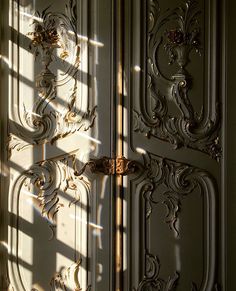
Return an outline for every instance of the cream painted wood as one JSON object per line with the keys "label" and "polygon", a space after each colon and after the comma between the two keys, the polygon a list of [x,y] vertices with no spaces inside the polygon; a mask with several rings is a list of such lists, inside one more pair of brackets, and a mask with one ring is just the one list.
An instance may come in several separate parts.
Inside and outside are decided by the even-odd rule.
{"label": "cream painted wood", "polygon": [[[8,251],[1,263],[1,290],[39,290],[109,290],[111,282],[110,257],[112,243],[110,198],[111,178],[100,175],[96,176],[86,172],[82,177],[76,177],[73,173],[92,157],[103,155],[111,155],[111,78],[111,25],[111,3],[107,1],[49,1],[22,1],[4,1],[3,8],[6,14],[2,24],[4,31],[4,42],[2,53],[4,79],[1,83],[8,89],[3,92],[6,102],[2,104],[4,112],[9,111],[5,118],[5,130],[3,156],[4,173],[6,180],[1,187],[6,192],[1,204],[7,224],[2,226],[1,247]],[[109,16],[105,20],[102,15],[105,7]]]}

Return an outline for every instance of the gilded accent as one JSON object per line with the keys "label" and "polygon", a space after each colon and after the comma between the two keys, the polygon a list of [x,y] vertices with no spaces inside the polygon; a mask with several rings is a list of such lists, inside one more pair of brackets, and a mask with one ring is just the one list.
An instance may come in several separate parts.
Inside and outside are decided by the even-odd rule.
{"label": "gilded accent", "polygon": [[[200,29],[197,16],[198,17],[200,13],[198,9],[198,3],[195,1],[189,0],[182,6],[175,9],[173,15],[178,24],[177,27],[166,31],[167,42],[164,47],[168,54],[170,60],[169,64],[172,64],[176,62],[179,68],[177,75],[185,76],[189,74],[185,68],[189,61],[189,56],[192,50],[196,51],[201,56],[201,48],[199,36],[200,34]],[[184,84],[182,81],[179,85]]]}
{"label": "gilded accent", "polygon": [[[192,56],[191,52],[195,51],[200,54],[202,36],[199,21],[201,13],[198,7],[198,3],[194,0],[186,1],[179,7],[162,11],[157,0],[146,0],[148,22],[143,25],[147,25],[147,51],[146,55],[147,71],[145,82],[146,90],[145,96],[140,97],[143,101],[140,100],[140,109],[133,109],[134,127],[134,131],[142,133],[148,138],[155,137],[162,140],[170,142],[176,149],[183,147],[188,147],[202,152],[207,154],[215,160],[219,161],[221,156],[221,148],[219,136],[220,126],[220,108],[218,97],[212,94],[207,96],[208,101],[202,101],[201,108],[199,112],[195,109],[194,103],[191,99],[191,94],[194,83],[194,77],[187,71],[188,65],[192,60]],[[166,66],[160,65],[160,60],[164,50],[167,52],[170,62],[176,72],[170,75],[165,70]],[[175,106],[179,110],[175,113],[173,111]],[[206,104],[213,104],[208,109]],[[210,74],[215,74],[215,71]]]}
{"label": "gilded accent", "polygon": [[[50,291],[62,291],[60,290],[67,291],[71,290],[76,291],[82,291],[82,289],[78,280],[79,272],[81,264],[81,260],[79,260],[73,264],[68,268],[62,268],[59,272],[55,274],[50,283],[51,289],[50,287]],[[89,288],[85,289],[88,290],[88,289]]]}
{"label": "gilded accent", "polygon": [[74,195],[73,200],[69,202],[67,206],[71,208],[71,205],[76,204],[80,199],[80,187],[84,186],[89,192],[90,186],[89,182],[82,177],[78,177],[74,176],[76,156],[74,155],[69,155],[59,160],[45,160],[34,165],[28,170],[21,174],[19,181],[20,184],[19,189],[20,192],[23,188],[30,193],[35,193],[35,198],[32,198],[35,206],[41,211],[41,215],[47,218],[47,222],[51,232],[51,236],[49,240],[53,239],[55,235],[56,222],[55,217],[60,208],[66,206],[60,202],[59,193],[62,192],[66,192],[69,190],[73,191]]}
{"label": "gilded accent", "polygon": [[[39,144],[43,144],[49,142],[52,144],[57,140],[72,134],[77,131],[87,131],[94,126],[97,106],[91,104],[91,101],[87,100],[88,106],[84,113],[78,106],[78,88],[80,57],[80,49],[79,40],[77,32],[77,5],[75,0],[70,0],[68,5],[66,5],[66,13],[61,13],[51,12],[49,7],[41,12],[36,12],[36,18],[41,20],[33,20],[34,31],[27,33],[31,39],[30,48],[35,55],[36,60],[40,63],[42,68],[39,74],[35,78],[35,87],[38,97],[32,108],[27,108],[25,104],[17,104],[18,107],[24,107],[17,114],[19,120],[10,124],[8,150],[9,158],[15,150],[20,151],[30,145]],[[67,100],[63,100],[64,104],[62,109],[58,110],[55,104],[57,101],[57,88],[65,85],[69,86],[69,81],[72,86],[68,91],[68,95]],[[65,72],[59,76],[50,69],[52,63],[61,60]],[[60,56],[56,56],[56,49],[61,50]],[[68,64],[64,61],[70,57]]]}
{"label": "gilded accent", "polygon": [[124,176],[127,175],[134,173],[140,168],[140,166],[138,162],[129,160],[122,156],[120,156],[116,158],[109,158],[104,156],[104,157],[96,159],[91,159],[86,163],[84,165],[78,172],[78,170],[74,171],[76,176],[81,176],[85,171],[87,167],[89,168],[92,173],[98,173],[98,172],[102,173],[106,175],[115,175],[115,174]]}

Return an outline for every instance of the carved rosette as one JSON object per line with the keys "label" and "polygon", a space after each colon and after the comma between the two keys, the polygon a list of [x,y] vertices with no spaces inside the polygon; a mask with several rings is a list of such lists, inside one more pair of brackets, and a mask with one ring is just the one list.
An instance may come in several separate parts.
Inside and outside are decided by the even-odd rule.
{"label": "carved rosette", "polygon": [[[30,49],[35,55],[36,62],[41,65],[41,70],[39,74],[35,76],[35,89],[38,95],[32,109],[23,104],[24,109],[16,113],[17,119],[10,127],[8,150],[9,158],[14,150],[20,151],[30,145],[37,144],[41,144],[49,142],[53,144],[58,139],[63,138],[77,131],[88,131],[94,124],[96,116],[96,107],[88,101],[87,111],[83,112],[78,106],[78,88],[80,57],[80,48],[77,30],[77,5],[75,0],[70,0],[68,5],[66,5],[66,13],[59,13],[51,12],[49,7],[41,12],[36,12],[33,22],[34,30],[27,34],[31,38]],[[57,88],[73,84],[68,91],[63,110],[58,110],[55,105],[57,102]],[[64,72],[59,77],[52,67],[55,62],[60,62],[64,68]],[[59,49],[59,55],[55,52]],[[23,105],[18,104],[19,108]]]}
{"label": "carved rosette", "polygon": [[[191,61],[191,52],[195,52],[201,56],[201,30],[199,22],[200,12],[197,2],[193,0],[185,1],[183,5],[177,8],[162,11],[157,0],[147,0],[147,50],[146,60],[147,64],[146,87],[146,96],[143,96],[145,102],[140,104],[140,109],[133,112],[134,122],[134,131],[143,133],[149,138],[152,136],[171,143],[175,149],[182,147],[189,147],[205,153],[218,161],[220,160],[221,150],[219,138],[220,122],[220,113],[219,102],[216,97],[209,96],[212,107],[206,108],[203,103],[201,112],[197,112],[191,99],[191,90],[194,83],[194,78],[187,69],[188,65]],[[169,76],[160,65],[160,50],[167,52],[169,60],[169,65],[173,65],[176,70],[174,74]],[[172,103],[178,110],[180,114],[175,114],[171,113]]]}

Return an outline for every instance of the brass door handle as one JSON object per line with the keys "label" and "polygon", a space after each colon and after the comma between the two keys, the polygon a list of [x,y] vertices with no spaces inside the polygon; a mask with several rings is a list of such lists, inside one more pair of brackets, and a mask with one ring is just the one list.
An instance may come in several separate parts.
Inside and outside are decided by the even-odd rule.
{"label": "brass door handle", "polygon": [[81,176],[83,174],[87,167],[89,167],[91,172],[94,173],[102,173],[106,175],[124,175],[122,176],[128,175],[134,173],[140,168],[140,164],[137,161],[129,160],[122,156],[119,156],[115,158],[111,158],[104,156],[104,157],[96,159],[92,159],[87,162],[82,168],[81,170],[77,171],[76,170],[74,174],[77,176]]}

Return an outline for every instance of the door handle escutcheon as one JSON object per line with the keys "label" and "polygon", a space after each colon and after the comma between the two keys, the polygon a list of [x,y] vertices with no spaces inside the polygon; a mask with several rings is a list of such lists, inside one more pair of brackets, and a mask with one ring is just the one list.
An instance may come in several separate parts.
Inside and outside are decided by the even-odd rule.
{"label": "door handle escutcheon", "polygon": [[119,156],[115,158],[111,158],[104,156],[104,157],[96,159],[92,159],[85,163],[81,170],[77,171],[76,170],[74,174],[77,176],[81,176],[83,174],[87,167],[89,168],[92,173],[102,173],[106,175],[121,175],[123,176],[131,174],[136,172],[140,167],[139,163],[136,161],[127,159],[123,156]]}

